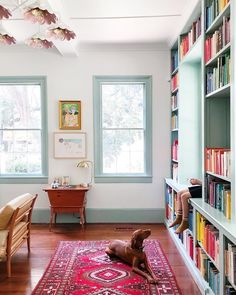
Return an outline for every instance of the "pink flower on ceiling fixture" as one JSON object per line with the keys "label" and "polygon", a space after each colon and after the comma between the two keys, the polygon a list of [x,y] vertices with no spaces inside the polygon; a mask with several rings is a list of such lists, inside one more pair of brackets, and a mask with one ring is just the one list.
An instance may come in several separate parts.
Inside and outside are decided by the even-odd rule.
{"label": "pink flower on ceiling fixture", "polygon": [[12,16],[9,10],[5,8],[1,5],[0,6],[0,20],[4,19],[2,18],[7,18],[7,19],[11,16]]}
{"label": "pink flower on ceiling fixture", "polygon": [[5,44],[8,45],[15,44],[16,42],[15,38],[7,34],[1,33],[0,34],[0,42]]}
{"label": "pink flower on ceiling fixture", "polygon": [[46,40],[48,39],[43,39],[39,37],[32,37],[26,42],[30,47],[37,48],[44,48],[48,49],[54,47],[54,46],[53,42]]}
{"label": "pink flower on ceiling fixture", "polygon": [[65,28],[58,27],[54,28],[48,29],[48,31],[47,33],[49,37],[54,37],[52,38],[58,39],[64,41],[62,40],[66,40],[70,41],[68,40],[73,39],[77,36],[76,35],[74,32],[67,29]]}
{"label": "pink flower on ceiling fixture", "polygon": [[40,7],[34,7],[36,8],[31,8],[24,12],[24,15],[25,19],[32,21],[33,23],[48,24],[56,23],[57,19],[56,15],[53,13],[49,13],[49,11],[45,9],[41,9]]}

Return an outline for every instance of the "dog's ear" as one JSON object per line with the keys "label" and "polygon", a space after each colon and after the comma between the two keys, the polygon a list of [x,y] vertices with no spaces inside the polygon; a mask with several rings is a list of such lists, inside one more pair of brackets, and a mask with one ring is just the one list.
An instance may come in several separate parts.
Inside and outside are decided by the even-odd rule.
{"label": "dog's ear", "polygon": [[131,238],[131,248],[134,249],[136,245],[136,235],[133,234]]}
{"label": "dog's ear", "polygon": [[133,232],[131,238],[131,248],[134,248],[132,249],[136,248],[137,236],[137,230]]}

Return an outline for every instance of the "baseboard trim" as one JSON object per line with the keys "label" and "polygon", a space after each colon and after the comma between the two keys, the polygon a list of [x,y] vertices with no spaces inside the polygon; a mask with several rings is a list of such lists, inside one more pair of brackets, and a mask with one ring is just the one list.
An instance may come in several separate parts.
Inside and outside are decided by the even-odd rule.
{"label": "baseboard trim", "polygon": [[[148,209],[106,209],[102,209],[86,208],[86,217],[87,223],[164,223],[165,210],[163,208],[153,209],[152,208]],[[50,209],[35,208],[33,212],[32,221],[34,223],[48,223],[50,218]],[[69,214],[58,214],[57,221],[59,223],[74,223],[79,222],[79,215],[71,213]]]}

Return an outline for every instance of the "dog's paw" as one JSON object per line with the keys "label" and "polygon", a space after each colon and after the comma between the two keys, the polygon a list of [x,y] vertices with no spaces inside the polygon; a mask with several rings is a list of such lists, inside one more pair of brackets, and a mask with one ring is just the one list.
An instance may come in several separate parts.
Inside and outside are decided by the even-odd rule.
{"label": "dog's paw", "polygon": [[158,284],[158,279],[149,278],[148,281],[150,284]]}

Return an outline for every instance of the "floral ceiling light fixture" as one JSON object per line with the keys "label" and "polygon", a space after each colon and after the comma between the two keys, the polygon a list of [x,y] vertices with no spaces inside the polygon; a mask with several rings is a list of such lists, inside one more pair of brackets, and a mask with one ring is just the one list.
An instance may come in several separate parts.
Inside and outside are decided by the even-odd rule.
{"label": "floral ceiling light fixture", "polygon": [[53,48],[54,46],[53,42],[50,41],[45,38],[45,37],[37,35],[32,36],[30,39],[29,38],[26,42],[27,45],[33,48],[47,48],[45,49]]}
{"label": "floral ceiling light fixture", "polygon": [[70,41],[70,40],[75,38],[76,36],[76,34],[72,31],[66,28],[64,28],[61,26],[56,26],[58,27],[51,28],[47,30],[47,33],[48,37],[57,39],[58,40],[64,41],[65,40]]}
{"label": "floral ceiling light fixture", "polygon": [[[27,8],[24,13],[24,18],[34,23],[38,23],[41,25],[48,24],[48,25],[56,23],[58,19],[56,15],[57,14],[51,13],[45,8],[40,7],[40,5],[36,6]],[[26,39],[26,44],[31,47],[34,48],[43,48],[47,49],[55,47],[54,46],[53,42],[49,40],[39,32],[27,40]]]}
{"label": "floral ceiling light fixture", "polygon": [[49,25],[53,23],[55,24],[57,21],[58,20],[56,15],[54,13],[50,13],[47,9],[43,9],[38,6],[37,7],[29,8],[24,12],[24,18],[27,20],[29,20],[34,23],[45,24],[49,24]]}
{"label": "floral ceiling light fixture", "polygon": [[11,12],[7,9],[1,5],[0,6],[0,20],[4,19],[2,18],[7,18],[7,19],[11,16],[12,16]]}
{"label": "floral ceiling light fixture", "polygon": [[[9,35],[8,33],[4,32],[1,29],[0,34],[0,43],[2,43],[6,45],[16,44],[14,43],[16,43],[16,41],[14,37]],[[11,12],[6,8],[1,5],[0,6],[0,20],[4,19],[5,18],[7,19],[12,16]]]}
{"label": "floral ceiling light fixture", "polygon": [[14,37],[9,35],[6,33],[1,33],[0,31],[0,43],[2,43],[8,45],[15,44],[16,42],[15,38]]}

